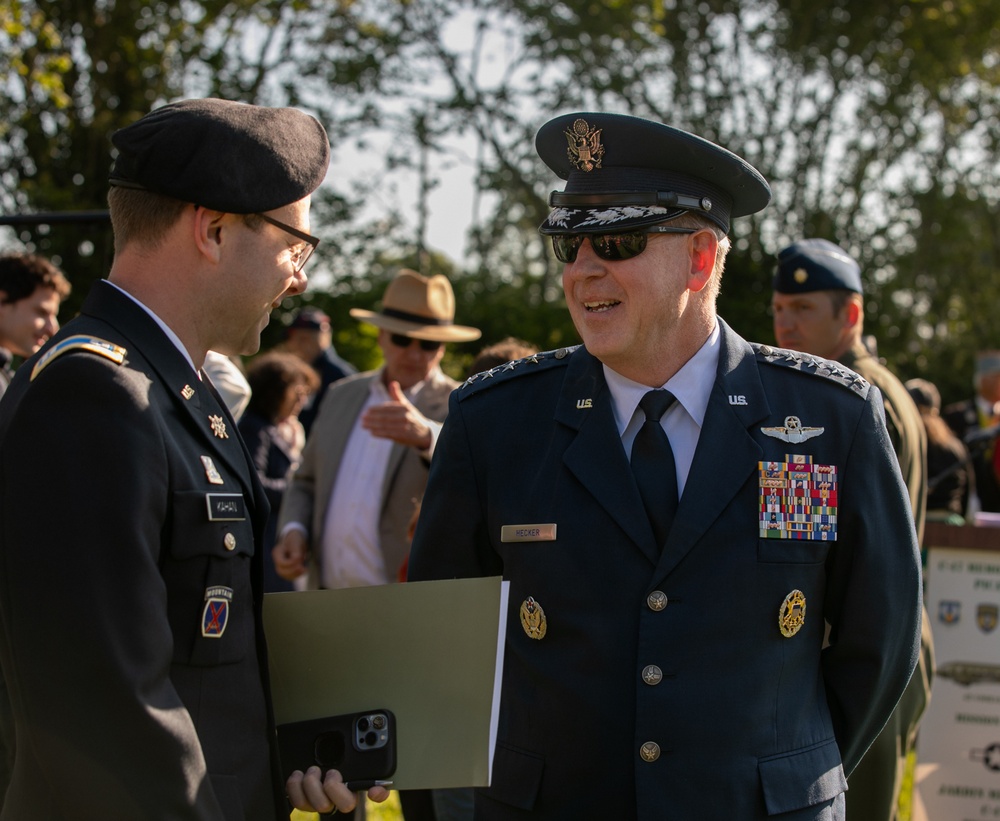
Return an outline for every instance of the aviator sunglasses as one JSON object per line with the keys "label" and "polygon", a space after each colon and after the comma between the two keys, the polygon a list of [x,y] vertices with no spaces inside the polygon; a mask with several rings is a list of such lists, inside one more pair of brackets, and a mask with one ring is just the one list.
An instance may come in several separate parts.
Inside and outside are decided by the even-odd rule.
{"label": "aviator sunglasses", "polygon": [[438,350],[443,343],[432,340],[419,340],[402,334],[392,333],[390,336],[390,340],[394,346],[401,348],[409,348],[412,342],[418,342],[420,349],[426,352],[433,352]]}
{"label": "aviator sunglasses", "polygon": [[601,234],[559,234],[551,235],[552,247],[557,260],[563,263],[571,263],[576,260],[578,251],[584,240],[588,238],[596,255],[605,261],[617,261],[628,260],[641,254],[646,248],[648,234],[693,234],[699,229],[665,226],[653,226],[629,232]]}

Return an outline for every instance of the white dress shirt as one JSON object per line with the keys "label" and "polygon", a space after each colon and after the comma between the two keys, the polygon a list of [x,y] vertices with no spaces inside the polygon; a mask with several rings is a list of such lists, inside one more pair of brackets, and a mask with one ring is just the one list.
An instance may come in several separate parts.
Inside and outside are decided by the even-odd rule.
{"label": "white dress shirt", "polygon": [[[344,450],[328,503],[320,546],[322,552],[321,585],[330,589],[387,584],[390,580],[381,551],[379,531],[384,482],[394,440],[374,436],[361,426],[361,419],[368,408],[391,400],[380,373],[371,382],[369,394],[356,419]],[[425,383],[421,381],[403,393],[411,402],[415,402]],[[432,442],[442,429],[440,423],[432,423]]]}

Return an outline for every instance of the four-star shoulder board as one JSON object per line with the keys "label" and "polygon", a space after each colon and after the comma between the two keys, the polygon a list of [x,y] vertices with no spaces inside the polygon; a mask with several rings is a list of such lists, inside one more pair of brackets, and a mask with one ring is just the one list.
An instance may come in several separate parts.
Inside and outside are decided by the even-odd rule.
{"label": "four-star shoulder board", "polygon": [[477,392],[490,386],[514,377],[561,365],[567,364],[569,356],[581,346],[577,345],[570,347],[534,354],[530,356],[504,363],[488,370],[472,375],[460,386],[458,395],[460,401]]}
{"label": "four-star shoulder board", "polygon": [[99,338],[81,335],[68,337],[55,344],[39,358],[32,370],[30,377],[31,382],[50,364],[57,358],[66,353],[81,350],[100,355],[120,365],[124,362],[127,350],[123,347]]}
{"label": "four-star shoulder board", "polygon": [[755,343],[751,343],[757,359],[770,364],[789,368],[813,375],[825,377],[850,389],[863,398],[867,396],[870,385],[863,377],[839,363],[800,352]]}

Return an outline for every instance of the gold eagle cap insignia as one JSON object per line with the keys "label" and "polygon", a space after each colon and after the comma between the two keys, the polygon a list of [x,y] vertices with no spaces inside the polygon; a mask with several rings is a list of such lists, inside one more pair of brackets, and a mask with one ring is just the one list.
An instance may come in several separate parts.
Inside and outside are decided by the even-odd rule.
{"label": "gold eagle cap insignia", "polygon": [[604,147],[601,142],[602,129],[592,128],[583,118],[576,119],[571,128],[564,132],[568,142],[567,156],[577,170],[588,172],[600,167],[605,151]]}
{"label": "gold eagle cap insignia", "polygon": [[821,427],[811,427],[803,426],[800,419],[796,416],[787,416],[783,426],[762,427],[760,430],[766,435],[790,443],[800,443],[820,435],[824,432],[825,428]]}

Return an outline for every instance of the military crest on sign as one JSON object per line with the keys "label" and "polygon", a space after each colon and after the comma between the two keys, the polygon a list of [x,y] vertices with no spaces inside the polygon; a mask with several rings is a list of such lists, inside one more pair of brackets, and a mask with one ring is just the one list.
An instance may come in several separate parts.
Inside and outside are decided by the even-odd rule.
{"label": "military crest on sign", "polygon": [[1000,607],[994,604],[983,603],[977,606],[976,621],[979,628],[985,633],[990,633],[997,628],[998,620],[998,616],[1000,616]]}
{"label": "military crest on sign", "polygon": [[938,615],[939,621],[944,624],[956,624],[960,621],[961,613],[961,602],[956,600],[942,600],[939,602]]}

